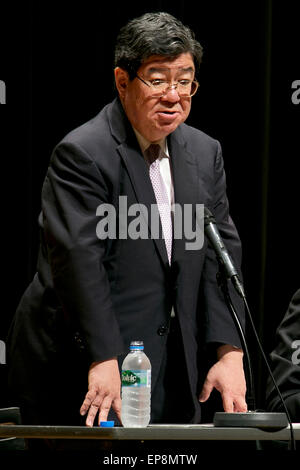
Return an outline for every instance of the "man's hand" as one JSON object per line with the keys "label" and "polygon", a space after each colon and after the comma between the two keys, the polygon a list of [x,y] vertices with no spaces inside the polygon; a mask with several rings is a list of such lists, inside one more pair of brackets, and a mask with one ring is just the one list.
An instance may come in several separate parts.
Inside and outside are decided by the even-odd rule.
{"label": "man's hand", "polygon": [[80,414],[83,416],[88,412],[86,420],[86,425],[92,427],[97,414],[99,411],[98,424],[102,421],[106,421],[109,410],[112,407],[116,413],[119,420],[121,421],[121,400],[120,391],[121,387],[120,374],[117,359],[114,358],[106,361],[92,363],[89,370],[88,379],[88,390],[80,410]]}
{"label": "man's hand", "polygon": [[243,367],[243,354],[242,350],[233,347],[229,345],[222,345],[217,349],[218,360],[209,371],[203,386],[199,399],[200,402],[205,402],[209,397],[213,389],[215,388],[221,393],[223,404],[224,412],[243,412],[247,411],[247,405],[245,399],[246,389],[246,385]]}

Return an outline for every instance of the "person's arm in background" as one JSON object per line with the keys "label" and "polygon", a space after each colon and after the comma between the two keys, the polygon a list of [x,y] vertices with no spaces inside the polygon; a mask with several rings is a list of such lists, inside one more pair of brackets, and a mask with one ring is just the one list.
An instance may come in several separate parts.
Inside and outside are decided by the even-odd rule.
{"label": "person's arm in background", "polygon": [[[276,331],[276,345],[270,355],[270,366],[276,382],[283,397],[291,418],[293,422],[300,422],[300,288],[293,296],[291,300],[287,311]],[[268,376],[266,392],[266,407],[267,411],[280,412],[284,411],[282,403],[273,383],[272,379]]]}

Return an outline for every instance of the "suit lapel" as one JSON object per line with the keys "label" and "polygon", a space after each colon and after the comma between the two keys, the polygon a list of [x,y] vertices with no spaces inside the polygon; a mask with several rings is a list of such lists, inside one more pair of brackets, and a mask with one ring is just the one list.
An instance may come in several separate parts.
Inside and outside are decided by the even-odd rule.
{"label": "suit lapel", "polygon": [[[138,203],[142,204],[146,207],[148,216],[147,221],[149,225],[149,233],[151,237],[151,206],[156,204],[155,196],[149,175],[149,171],[146,163],[140,151],[125,144],[121,144],[118,149],[127,169]],[[160,238],[154,238],[153,240],[157,248],[159,254],[165,266],[168,267],[169,265],[164,239]],[[160,227],[161,231],[161,225],[159,221]]]}
{"label": "suit lapel", "polygon": [[[197,166],[195,156],[186,149],[186,143],[181,126],[169,136],[168,142],[169,150],[171,157],[171,162],[174,190],[174,194],[175,204],[180,206],[182,214],[182,220],[184,215],[184,205],[188,204],[192,206],[194,215],[196,203],[200,204],[203,200],[201,196],[201,189],[199,184]],[[182,238],[176,238],[176,230],[174,226],[175,233],[173,243],[173,261],[177,261],[183,258],[186,250],[186,243],[191,240],[186,239],[183,220],[180,225],[182,234]],[[193,216],[194,224],[195,222],[195,217]]]}
{"label": "suit lapel", "polygon": [[[111,125],[112,133],[121,142],[117,149],[121,156],[127,171],[138,203],[144,205],[147,209],[150,237],[151,235],[151,206],[156,204],[155,196],[149,175],[148,167],[145,161],[133,130],[126,116],[120,103],[118,101],[113,103],[113,110],[111,120]],[[164,240],[157,237],[153,239],[164,266],[168,269],[169,267],[168,257]],[[161,225],[159,221],[160,227],[161,234]]]}

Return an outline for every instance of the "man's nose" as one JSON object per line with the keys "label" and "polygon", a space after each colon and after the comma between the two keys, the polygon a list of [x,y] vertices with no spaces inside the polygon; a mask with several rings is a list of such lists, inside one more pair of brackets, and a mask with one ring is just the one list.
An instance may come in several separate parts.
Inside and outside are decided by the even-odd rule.
{"label": "man's nose", "polygon": [[162,97],[161,99],[165,101],[168,101],[174,103],[180,101],[180,96],[178,93],[177,88],[173,87],[169,87],[167,91]]}

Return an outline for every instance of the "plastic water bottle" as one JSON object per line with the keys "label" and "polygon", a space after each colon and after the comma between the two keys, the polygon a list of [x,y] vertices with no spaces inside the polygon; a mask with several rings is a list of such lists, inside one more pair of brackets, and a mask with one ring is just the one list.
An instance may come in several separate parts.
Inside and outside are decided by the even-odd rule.
{"label": "plastic water bottle", "polygon": [[124,427],[146,427],[149,423],[150,419],[151,397],[151,364],[148,358],[144,352],[144,348],[143,341],[132,341],[130,345],[130,352],[125,358],[122,365],[122,411],[121,413],[122,423]]}

